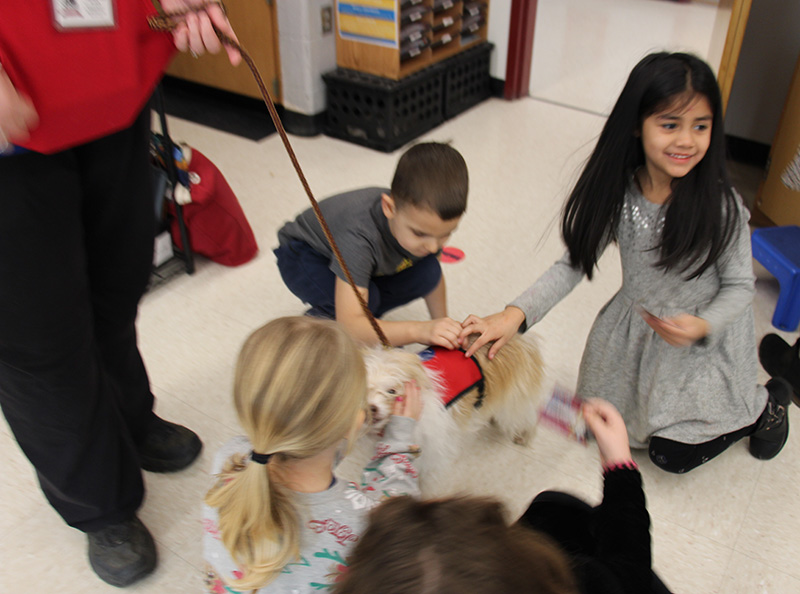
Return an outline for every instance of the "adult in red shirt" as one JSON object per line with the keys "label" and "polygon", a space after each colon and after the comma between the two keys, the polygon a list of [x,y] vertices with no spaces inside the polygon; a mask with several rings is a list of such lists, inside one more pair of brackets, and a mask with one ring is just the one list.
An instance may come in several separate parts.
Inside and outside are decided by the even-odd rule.
{"label": "adult in red shirt", "polygon": [[[153,538],[135,514],[143,499],[142,469],[158,472],[176,471],[193,463],[203,444],[190,429],[160,419],[153,412],[153,396],[137,345],[135,323],[138,303],[148,282],[152,259],[154,221],[148,149],[150,112],[147,104],[175,46],[199,54],[222,49],[210,24],[234,35],[219,5],[200,8],[200,0],[161,0],[165,11],[192,9],[172,35],[149,31],[146,18],[155,11],[149,0],[0,0],[0,187],[0,406],[19,444],[36,469],[44,495],[69,525],[87,533],[90,563],[102,580],[123,587],[152,572],[157,562]],[[232,64],[241,60],[237,52],[228,50]]]}

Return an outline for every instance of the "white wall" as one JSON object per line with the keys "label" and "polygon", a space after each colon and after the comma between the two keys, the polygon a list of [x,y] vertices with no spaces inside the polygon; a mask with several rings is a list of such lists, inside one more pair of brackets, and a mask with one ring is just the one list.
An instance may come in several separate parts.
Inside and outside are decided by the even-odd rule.
{"label": "white wall", "polygon": [[322,112],[326,109],[325,87],[321,75],[336,68],[335,35],[333,31],[323,34],[321,12],[322,8],[328,6],[333,10],[334,0],[277,0],[276,4],[278,21],[283,106],[287,109],[306,115],[314,115]]}
{"label": "white wall", "polygon": [[490,6],[488,30],[488,40],[495,45],[490,58],[490,76],[503,80],[506,78],[506,72],[511,12],[511,0],[491,0]]}
{"label": "white wall", "polygon": [[726,134],[771,145],[776,133],[800,50],[800,2],[796,0],[760,0],[753,2],[744,38],[726,115]]}
{"label": "white wall", "polygon": [[604,115],[608,114],[634,65],[647,54],[656,51],[687,51],[709,60],[709,46],[713,36],[718,6],[705,3],[678,3],[661,0],[538,0],[530,83],[530,93],[533,97]]}

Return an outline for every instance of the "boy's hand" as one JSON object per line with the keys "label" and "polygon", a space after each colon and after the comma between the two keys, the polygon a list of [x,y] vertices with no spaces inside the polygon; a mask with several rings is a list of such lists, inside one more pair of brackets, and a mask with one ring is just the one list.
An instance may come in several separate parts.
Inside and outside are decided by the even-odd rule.
{"label": "boy's hand", "polygon": [[683,314],[670,318],[660,318],[646,312],[642,312],[642,316],[649,326],[662,338],[669,344],[673,346],[680,347],[690,346],[695,342],[708,334],[710,327],[707,321],[701,318],[688,314]]}
{"label": "boy's hand", "polygon": [[471,334],[481,334],[466,351],[465,356],[470,357],[485,344],[494,340],[487,357],[492,360],[501,347],[517,333],[521,325],[525,320],[525,315],[518,307],[508,306],[504,311],[482,318],[470,314],[461,324],[462,328],[458,338],[459,344],[463,344]]}
{"label": "boy's hand", "polygon": [[626,427],[624,421],[614,405],[602,399],[595,398],[587,401],[583,406],[584,421],[596,439],[603,465],[612,465],[626,462],[631,460],[631,455]]}
{"label": "boy's hand", "polygon": [[452,350],[459,347],[459,334],[461,331],[461,324],[451,318],[445,317],[427,322],[423,322],[423,334],[421,338],[418,342],[425,344],[439,346]]}
{"label": "boy's hand", "polygon": [[415,420],[419,420],[422,408],[421,392],[415,380],[412,380],[403,384],[405,389],[404,394],[398,395],[395,399],[392,414],[396,416],[403,416],[411,418]]}

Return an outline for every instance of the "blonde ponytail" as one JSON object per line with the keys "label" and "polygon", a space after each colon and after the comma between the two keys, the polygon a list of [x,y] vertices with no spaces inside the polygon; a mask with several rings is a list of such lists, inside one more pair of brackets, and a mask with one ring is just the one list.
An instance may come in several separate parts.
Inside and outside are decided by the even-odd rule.
{"label": "blonde ponytail", "polygon": [[243,576],[230,585],[238,589],[258,589],[272,581],[287,564],[299,559],[301,518],[290,490],[285,487],[275,460],[312,457],[350,434],[356,414],[366,406],[366,382],[364,364],[358,348],[350,337],[334,323],[305,317],[275,319],[253,333],[245,343],[238,359],[234,389],[234,400],[239,418],[256,452],[274,455],[268,464],[253,463],[246,455],[234,456],[226,465],[205,500],[208,505],[218,509],[221,540],[233,559],[243,569]]}

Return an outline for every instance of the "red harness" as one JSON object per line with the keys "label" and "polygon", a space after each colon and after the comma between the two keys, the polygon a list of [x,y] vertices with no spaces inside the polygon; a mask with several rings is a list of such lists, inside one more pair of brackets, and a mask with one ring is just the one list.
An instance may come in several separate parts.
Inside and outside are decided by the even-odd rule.
{"label": "red harness", "polygon": [[450,407],[467,392],[477,387],[479,394],[474,406],[479,409],[483,403],[485,385],[482,370],[475,357],[465,358],[463,349],[450,350],[440,347],[432,346],[418,353],[422,363],[427,368],[437,373],[441,380],[443,389],[442,400],[446,407]]}

